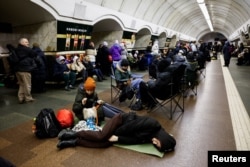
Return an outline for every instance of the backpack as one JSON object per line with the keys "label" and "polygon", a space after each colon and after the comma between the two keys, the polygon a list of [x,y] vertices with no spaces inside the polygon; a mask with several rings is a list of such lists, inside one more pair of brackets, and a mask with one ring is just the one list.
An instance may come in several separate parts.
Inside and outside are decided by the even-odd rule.
{"label": "backpack", "polygon": [[56,117],[54,112],[52,109],[48,108],[45,108],[41,110],[37,116],[34,121],[35,131],[34,129],[34,134],[39,138],[50,138],[57,137],[57,136],[61,130],[62,129],[60,124]]}

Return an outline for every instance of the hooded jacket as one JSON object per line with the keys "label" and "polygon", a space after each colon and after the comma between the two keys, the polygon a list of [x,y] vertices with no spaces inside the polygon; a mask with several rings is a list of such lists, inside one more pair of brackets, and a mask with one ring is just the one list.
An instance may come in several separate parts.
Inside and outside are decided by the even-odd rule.
{"label": "hooded jacket", "polygon": [[150,118],[152,117],[140,116],[137,115],[133,112],[131,112],[129,113],[122,114],[122,125],[117,128],[114,133],[118,138],[118,143],[127,144],[137,144],[148,143],[152,143],[152,138],[157,138],[161,143],[161,148],[156,148],[163,152],[173,150],[176,144],[176,142],[174,138],[165,131],[157,120]]}

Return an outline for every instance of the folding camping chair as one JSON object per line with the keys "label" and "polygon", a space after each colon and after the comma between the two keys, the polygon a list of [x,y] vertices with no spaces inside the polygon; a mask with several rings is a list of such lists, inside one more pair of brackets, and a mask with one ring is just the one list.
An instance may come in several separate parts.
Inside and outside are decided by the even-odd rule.
{"label": "folding camping chair", "polygon": [[198,79],[198,76],[197,71],[199,67],[198,62],[196,61],[192,61],[194,62],[189,62],[189,68],[186,68],[185,75],[185,91],[184,96],[186,97],[189,91],[192,91],[196,97],[197,93]]}
{"label": "folding camping chair", "polygon": [[[172,119],[175,112],[178,107],[183,114],[184,110],[184,92],[185,76],[184,78],[185,73],[186,65],[183,64],[178,67],[178,68],[174,70],[172,74],[171,81],[168,85],[164,86],[166,92],[170,92],[170,94],[166,96],[164,97],[166,98],[161,98],[153,97],[151,93],[149,92],[148,91],[149,94],[156,104],[156,106],[152,108],[149,112],[155,111],[156,110],[160,108],[163,112],[167,110],[171,111],[170,112],[170,114],[169,118]],[[169,103],[170,105],[170,109],[168,109],[166,105]]]}
{"label": "folding camping chair", "polygon": [[[112,65],[111,69],[111,73],[112,71],[111,76],[111,103],[113,103],[120,99],[121,94],[123,91],[123,89],[127,86],[121,83],[126,82],[128,81],[128,79],[120,80],[117,79],[115,75],[115,70],[116,70]],[[132,79],[141,78],[144,76],[137,74],[131,74]],[[133,95],[133,96],[129,98],[130,102],[129,107],[131,106],[135,98],[135,95]],[[132,94],[136,94],[136,92],[138,90],[133,90],[133,89],[132,87],[130,91],[131,91],[135,92]]]}
{"label": "folding camping chair", "polygon": [[111,103],[113,103],[117,101],[122,92],[122,90],[124,87],[125,86],[121,84],[121,82],[125,82],[129,80],[127,79],[122,80],[122,81],[117,79],[115,75],[115,68],[113,67],[111,67],[111,76],[110,74],[111,80]]}
{"label": "folding camping chair", "polygon": [[204,79],[206,76],[206,59],[203,57],[198,59],[199,68],[196,70],[199,72],[200,76],[202,76]]}

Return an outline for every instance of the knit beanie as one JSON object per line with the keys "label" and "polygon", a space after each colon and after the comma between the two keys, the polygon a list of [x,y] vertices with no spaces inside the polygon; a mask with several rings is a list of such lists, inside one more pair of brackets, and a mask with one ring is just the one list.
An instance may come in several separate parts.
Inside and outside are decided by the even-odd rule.
{"label": "knit beanie", "polygon": [[126,66],[124,67],[129,66],[129,63],[127,59],[122,59],[120,65],[122,66]]}
{"label": "knit beanie", "polygon": [[174,136],[169,135],[162,127],[155,135],[155,139],[156,137],[161,143],[161,148],[157,148],[160,152],[164,152],[171,151],[173,150],[176,144],[176,140],[172,137]]}
{"label": "knit beanie", "polygon": [[85,82],[84,85],[85,90],[95,90],[96,86],[95,80],[91,77],[88,77]]}

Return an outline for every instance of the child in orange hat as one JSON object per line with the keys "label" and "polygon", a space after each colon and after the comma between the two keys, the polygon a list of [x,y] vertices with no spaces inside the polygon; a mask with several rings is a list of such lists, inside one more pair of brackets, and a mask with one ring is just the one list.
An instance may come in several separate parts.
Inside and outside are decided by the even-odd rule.
{"label": "child in orange hat", "polygon": [[[83,110],[85,108],[94,108],[100,104],[104,103],[103,102],[101,99],[100,101],[96,92],[95,93],[96,84],[95,80],[91,77],[88,77],[84,83],[79,86],[72,109],[75,114],[75,115],[79,120],[83,120],[84,119]],[[102,112],[97,111],[98,113],[98,120],[100,121],[104,119],[104,116]]]}

